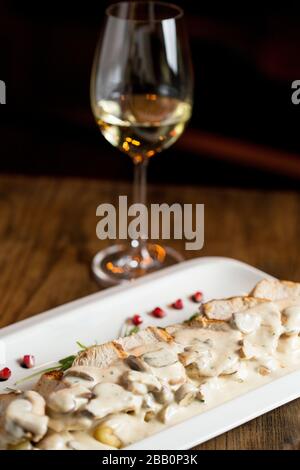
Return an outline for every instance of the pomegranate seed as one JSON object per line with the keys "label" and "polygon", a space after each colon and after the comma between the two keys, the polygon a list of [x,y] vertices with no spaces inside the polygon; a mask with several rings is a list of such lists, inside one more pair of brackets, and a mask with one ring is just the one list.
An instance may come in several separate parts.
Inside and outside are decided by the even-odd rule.
{"label": "pomegranate seed", "polygon": [[6,367],[1,370],[0,371],[0,381],[4,381],[8,380],[11,376],[11,370],[7,367]]}
{"label": "pomegranate seed", "polygon": [[154,317],[158,318],[162,318],[166,315],[165,311],[161,308],[159,307],[157,307],[151,312]]}
{"label": "pomegranate seed", "polygon": [[183,303],[182,299],[177,299],[172,305],[172,307],[175,309],[179,309],[177,310],[183,309]]}
{"label": "pomegranate seed", "polygon": [[35,357],[32,355],[24,355],[21,363],[22,367],[27,368],[31,368],[35,366]]}
{"label": "pomegranate seed", "polygon": [[136,314],[137,315],[134,315],[132,319],[132,323],[136,326],[137,326],[143,323],[143,320],[140,315]]}
{"label": "pomegranate seed", "polygon": [[192,300],[196,303],[201,303],[201,302],[203,298],[203,293],[200,291],[195,292],[192,296]]}

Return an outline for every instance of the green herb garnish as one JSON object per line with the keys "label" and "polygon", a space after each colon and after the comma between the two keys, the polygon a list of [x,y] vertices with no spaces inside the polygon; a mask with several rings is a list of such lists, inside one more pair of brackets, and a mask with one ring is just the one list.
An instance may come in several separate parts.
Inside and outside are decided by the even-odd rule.
{"label": "green herb garnish", "polygon": [[188,319],[184,321],[184,323],[188,323],[193,320],[199,316],[199,313],[196,313],[194,314]]}
{"label": "green herb garnish", "polygon": [[80,349],[85,350],[89,348],[81,343],[82,342],[76,341],[76,343]]}
{"label": "green herb garnish", "polygon": [[59,370],[64,371],[72,367],[73,363],[76,358],[77,355],[71,355],[69,356],[58,361],[58,362],[60,365]]}
{"label": "green herb garnish", "polygon": [[138,326],[134,326],[133,328],[129,330],[129,332],[125,335],[128,336],[129,336],[136,333],[140,331],[140,328]]}
{"label": "green herb garnish", "polygon": [[37,371],[35,373],[25,377],[16,382],[15,385],[18,385],[26,381],[41,375],[48,372],[57,371],[65,372],[67,370],[72,367],[74,361],[79,354],[84,350],[88,349],[89,348],[81,343],[82,342],[77,341],[76,343],[80,350],[76,355],[71,355],[61,359],[56,364],[51,367]]}

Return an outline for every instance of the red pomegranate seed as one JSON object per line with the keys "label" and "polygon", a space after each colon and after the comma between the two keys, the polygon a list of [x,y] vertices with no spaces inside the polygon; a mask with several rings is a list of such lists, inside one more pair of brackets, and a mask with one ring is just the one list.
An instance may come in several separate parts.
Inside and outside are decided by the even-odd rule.
{"label": "red pomegranate seed", "polygon": [[32,355],[24,355],[21,363],[22,367],[27,368],[31,368],[35,366],[35,357]]}
{"label": "red pomegranate seed", "polygon": [[6,367],[1,370],[0,371],[0,381],[4,381],[8,380],[11,376],[11,370],[7,367]]}
{"label": "red pomegranate seed", "polygon": [[137,314],[135,315],[134,315],[132,319],[132,323],[136,326],[137,326],[143,323],[143,320],[141,316]]}
{"label": "red pomegranate seed", "polygon": [[201,303],[201,302],[203,298],[203,293],[200,291],[195,292],[192,296],[192,300],[196,303]]}
{"label": "red pomegranate seed", "polygon": [[151,312],[154,317],[158,318],[162,318],[166,315],[165,311],[161,308],[159,307],[157,307]]}
{"label": "red pomegranate seed", "polygon": [[177,310],[183,309],[183,303],[182,299],[177,299],[172,305],[172,307],[175,309],[179,309]]}

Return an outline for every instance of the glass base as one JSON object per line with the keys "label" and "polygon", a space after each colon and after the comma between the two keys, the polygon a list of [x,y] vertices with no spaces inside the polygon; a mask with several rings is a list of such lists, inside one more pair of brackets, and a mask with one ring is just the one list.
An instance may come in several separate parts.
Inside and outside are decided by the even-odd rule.
{"label": "glass base", "polygon": [[137,241],[132,241],[132,248],[121,244],[111,246],[97,253],[94,257],[92,263],[92,271],[98,282],[104,285],[114,285],[131,281],[147,274],[182,261],[184,260],[183,256],[174,249],[156,244],[147,243],[141,247]]}

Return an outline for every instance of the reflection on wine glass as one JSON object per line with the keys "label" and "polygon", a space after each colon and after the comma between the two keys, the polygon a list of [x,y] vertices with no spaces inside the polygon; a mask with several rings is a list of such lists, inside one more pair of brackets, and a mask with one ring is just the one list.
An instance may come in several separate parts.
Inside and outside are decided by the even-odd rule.
{"label": "reflection on wine glass", "polygon": [[[175,5],[154,1],[147,2],[123,2],[112,5],[106,11],[107,18],[103,35],[96,50],[91,79],[91,104],[95,118],[104,137],[114,146],[131,157],[135,168],[134,187],[134,201],[140,203],[146,204],[146,170],[149,159],[174,143],[182,133],[191,114],[192,105],[193,79],[191,59],[183,21],[183,11]],[[92,268],[98,280],[108,283],[117,283],[133,279],[181,260],[181,255],[172,249],[141,239],[131,241],[131,246],[115,245],[98,253],[94,258]]]}

